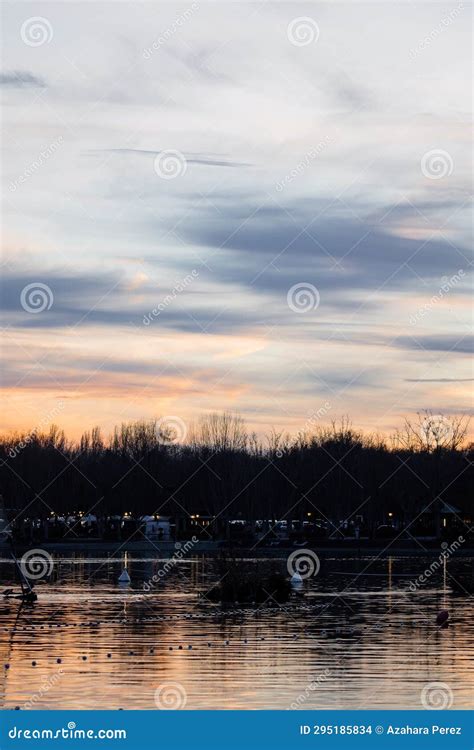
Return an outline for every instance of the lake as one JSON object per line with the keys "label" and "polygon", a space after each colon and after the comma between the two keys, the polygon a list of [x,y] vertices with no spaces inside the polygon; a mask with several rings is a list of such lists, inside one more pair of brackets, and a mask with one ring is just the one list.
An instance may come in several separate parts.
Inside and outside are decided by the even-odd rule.
{"label": "lake", "polygon": [[[162,708],[215,709],[302,709],[423,708],[422,700],[442,701],[456,709],[471,707],[473,670],[473,599],[452,593],[450,579],[472,564],[472,558],[458,557],[444,562],[424,584],[412,592],[408,586],[430,566],[434,557],[406,556],[375,560],[363,556],[327,557],[319,574],[302,582],[286,607],[248,606],[235,604],[227,612],[204,597],[219,578],[221,567],[214,558],[195,556],[172,563],[159,575],[168,558],[123,555],[112,557],[68,553],[56,559],[50,579],[37,582],[38,602],[24,606],[18,600],[0,599],[1,701],[5,708],[74,709],[153,709]],[[269,559],[244,559],[238,563],[245,570],[286,570],[286,556]],[[14,565],[4,557],[0,569],[0,584],[5,588],[15,584]],[[438,628],[435,615],[442,609],[450,610],[450,627]],[[125,565],[129,569],[131,585],[116,582]],[[158,583],[147,593],[142,586],[154,576]]]}

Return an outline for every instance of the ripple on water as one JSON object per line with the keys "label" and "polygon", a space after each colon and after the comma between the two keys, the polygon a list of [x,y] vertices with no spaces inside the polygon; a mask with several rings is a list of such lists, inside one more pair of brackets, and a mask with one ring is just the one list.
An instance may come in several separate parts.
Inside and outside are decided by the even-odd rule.
{"label": "ripple on water", "polygon": [[[433,577],[429,588],[408,592],[408,577],[389,575],[388,560],[372,564],[376,576],[360,576],[354,586],[354,570],[365,567],[371,560],[334,558],[325,574],[304,583],[305,599],[294,600],[302,607],[281,612],[235,605],[236,613],[227,615],[214,605],[197,599],[197,591],[205,592],[219,579],[215,562],[199,558],[176,564],[150,594],[141,587],[164,562],[150,558],[127,559],[133,586],[122,589],[115,583],[124,560],[94,557],[62,560],[49,583],[38,582],[39,601],[32,607],[20,606],[18,601],[4,600],[0,609],[1,683],[2,704],[6,707],[45,708],[156,708],[155,691],[161,684],[180,683],[187,697],[186,708],[325,708],[418,708],[422,687],[429,682],[445,682],[453,692],[453,708],[466,708],[470,703],[473,601],[452,595],[445,577]],[[389,568],[418,576],[427,567],[424,558],[392,558]],[[435,626],[436,613],[442,608],[450,609],[452,624],[446,630]],[[13,566],[2,565],[3,587],[13,584]],[[259,566],[284,563],[258,560]],[[249,559],[241,564],[250,567],[257,562]]]}

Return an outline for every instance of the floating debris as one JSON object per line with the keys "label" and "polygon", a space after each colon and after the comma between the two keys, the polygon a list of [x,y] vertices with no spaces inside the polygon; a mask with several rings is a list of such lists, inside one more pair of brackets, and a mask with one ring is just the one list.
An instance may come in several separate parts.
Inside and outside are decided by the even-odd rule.
{"label": "floating debris", "polygon": [[438,614],[436,618],[436,621],[437,625],[443,625],[448,622],[450,616],[448,610],[441,610]]}

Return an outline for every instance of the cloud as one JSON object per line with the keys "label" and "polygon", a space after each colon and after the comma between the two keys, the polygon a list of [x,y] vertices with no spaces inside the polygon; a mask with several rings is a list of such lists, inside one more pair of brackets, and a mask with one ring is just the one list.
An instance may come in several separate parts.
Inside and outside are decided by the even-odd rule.
{"label": "cloud", "polygon": [[[188,164],[192,164],[204,166],[223,167],[237,168],[238,167],[248,167],[253,166],[249,163],[227,160],[220,160],[214,159],[205,154],[201,154],[183,153],[184,156]],[[148,155],[156,156],[160,154],[166,153],[166,151],[156,150],[149,150],[130,148],[116,148],[112,149],[102,149],[100,153],[108,153]]]}
{"label": "cloud", "polygon": [[[65,275],[39,272],[34,274],[16,273],[4,274],[0,280],[0,309],[5,312],[4,321],[17,328],[54,328],[82,326],[125,326],[134,329],[143,329],[144,316],[152,317],[146,328],[149,333],[157,333],[163,329],[171,329],[187,333],[234,332],[243,327],[255,322],[255,313],[250,307],[246,310],[227,309],[221,298],[214,306],[206,294],[192,288],[199,283],[195,278],[188,288],[173,295],[173,285],[158,284],[144,275],[140,277],[140,285],[136,285],[136,275],[131,281],[115,273],[97,275],[89,274]],[[39,314],[32,314],[23,308],[21,302],[22,291],[28,286],[37,287],[38,283],[49,288],[48,297],[53,303]],[[159,315],[151,314],[154,309],[159,310]]]}
{"label": "cloud", "polygon": [[398,337],[395,344],[401,348],[407,349],[446,352],[450,352],[458,354],[472,354],[474,350],[474,336],[468,334],[462,335],[435,334],[433,335],[423,335],[414,337],[404,336]]}
{"label": "cloud", "polygon": [[313,381],[318,385],[327,386],[333,391],[365,390],[367,388],[387,388],[387,371],[380,368],[371,367],[368,371],[363,364],[357,369],[352,369],[349,367],[343,371],[334,369],[330,370],[323,368],[318,371]]}
{"label": "cloud", "polygon": [[3,73],[0,73],[0,86],[3,86],[11,88],[19,88],[30,87],[45,88],[47,85],[43,79],[27,71],[18,70],[14,70]]}
{"label": "cloud", "polygon": [[[289,8],[279,2],[261,5],[204,4],[179,26],[173,3],[163,4],[158,16],[152,4],[118,4],[113,14],[95,13],[91,36],[90,6],[55,6],[53,44],[30,50],[20,41],[21,13],[18,4],[9,3],[6,10],[9,62],[0,82],[8,96],[4,127],[9,146],[4,155],[8,205],[4,226],[14,250],[6,268],[1,300],[14,369],[28,382],[32,350],[41,349],[37,378],[56,377],[77,390],[77,422],[110,417],[108,386],[122,395],[154,378],[154,361],[174,360],[187,378],[210,361],[226,365],[215,375],[227,382],[227,367],[237,368],[233,383],[248,388],[245,398],[222,393],[178,402],[182,410],[235,408],[252,411],[256,420],[297,422],[328,388],[344,392],[339,408],[382,430],[405,410],[424,406],[411,400],[409,393],[423,391],[423,402],[461,408],[465,397],[461,393],[468,342],[460,339],[466,322],[471,225],[467,216],[466,192],[472,165],[467,147],[470,98],[468,9],[413,61],[408,53],[440,22],[439,6],[425,2],[412,7],[409,20],[396,5],[322,4],[315,17],[321,32],[318,42],[299,49],[288,41]],[[49,285],[55,298],[50,308],[35,316],[20,305],[21,289],[36,280]],[[158,179],[153,162],[164,150],[180,149],[190,165],[184,177],[167,181]],[[287,305],[287,290],[301,281],[313,284],[320,293],[320,307],[300,316]],[[453,163],[452,174],[432,180],[421,172],[422,156],[433,148],[447,151]],[[200,276],[145,326],[143,320],[194,267]],[[412,327],[409,319],[461,268],[466,274]],[[108,359],[93,385],[101,400],[87,404],[88,384],[79,386],[103,355]],[[58,133],[64,145],[46,160],[38,157]],[[25,120],[25,94],[40,92],[41,96]],[[160,379],[160,400],[179,390]],[[362,40],[353,28],[377,28]],[[443,353],[446,369],[428,369]],[[152,408],[147,393],[141,414]],[[21,392],[10,422],[15,425]],[[448,372],[453,381],[433,377]],[[426,388],[414,385],[427,375]],[[142,54],[157,40],[151,56]]]}
{"label": "cloud", "polygon": [[0,305],[3,310],[9,312],[23,312],[21,304],[21,295],[24,288],[28,285],[43,284],[50,288],[54,299],[52,309],[56,308],[64,311],[83,310],[86,302],[95,303],[109,291],[115,288],[121,281],[120,277],[116,275],[111,276],[87,274],[62,275],[36,271],[31,273],[21,272],[4,273],[0,280]]}
{"label": "cloud", "polygon": [[328,79],[329,85],[328,90],[332,98],[346,109],[359,111],[373,108],[375,103],[374,97],[366,88],[359,84],[356,84],[346,72],[341,70],[336,74],[332,75],[328,72]]}
{"label": "cloud", "polygon": [[342,207],[330,208],[323,202],[301,200],[298,204],[278,205],[274,202],[232,204],[218,200],[217,196],[213,199],[216,209],[180,222],[179,231],[187,241],[212,250],[209,262],[223,280],[233,280],[265,290],[283,290],[300,281],[310,281],[322,292],[376,292],[383,284],[384,290],[419,287],[420,279],[440,279],[458,271],[462,260],[451,244],[443,239],[420,240],[398,235],[379,221],[373,221],[364,217],[357,219]]}
{"label": "cloud", "polygon": [[184,67],[187,73],[191,75],[195,80],[200,80],[206,84],[223,84],[233,87],[238,85],[238,81],[227,73],[224,73],[214,58],[216,50],[214,45],[208,45],[208,47],[204,47],[196,45],[192,50],[187,47],[182,48],[170,46],[165,47],[165,53],[173,60],[173,67],[175,67],[176,62]]}
{"label": "cloud", "polygon": [[450,383],[473,382],[474,378],[404,378],[405,382],[416,382],[420,383],[424,382],[433,383]]}

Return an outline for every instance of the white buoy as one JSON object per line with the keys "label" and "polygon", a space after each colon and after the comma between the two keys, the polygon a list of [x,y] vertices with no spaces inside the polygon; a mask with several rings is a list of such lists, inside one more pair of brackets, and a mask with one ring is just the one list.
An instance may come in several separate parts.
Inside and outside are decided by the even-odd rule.
{"label": "white buoy", "polygon": [[131,579],[126,569],[124,569],[120,575],[118,579],[119,584],[120,583],[130,583]]}
{"label": "white buoy", "polygon": [[297,572],[296,572],[292,575],[291,580],[291,584],[295,586],[301,585],[303,583],[303,579],[301,575]]}

